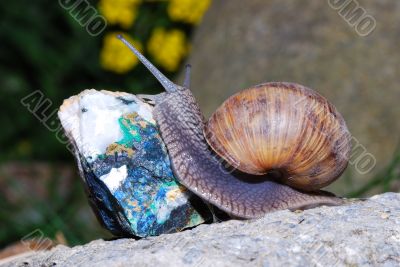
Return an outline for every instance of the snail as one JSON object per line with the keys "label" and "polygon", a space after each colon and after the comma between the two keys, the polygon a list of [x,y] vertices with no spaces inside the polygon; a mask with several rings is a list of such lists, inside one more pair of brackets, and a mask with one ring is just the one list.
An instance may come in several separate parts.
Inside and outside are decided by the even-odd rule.
{"label": "snail", "polygon": [[[343,118],[332,104],[312,89],[297,84],[282,82],[264,83],[244,90],[230,97],[205,121],[198,104],[190,90],[190,67],[186,68],[185,80],[183,86],[176,85],[167,78],[120,34],[118,37],[138,58],[164,87],[165,92],[152,96],[140,95],[154,104],[153,114],[170,156],[173,171],[179,183],[207,202],[234,217],[247,219],[263,217],[266,213],[282,209],[296,210],[323,205],[337,205],[344,203],[342,199],[320,189],[335,181],[347,167],[351,149],[350,134]],[[217,155],[236,170],[231,172],[221,166],[221,161],[217,160]]]}

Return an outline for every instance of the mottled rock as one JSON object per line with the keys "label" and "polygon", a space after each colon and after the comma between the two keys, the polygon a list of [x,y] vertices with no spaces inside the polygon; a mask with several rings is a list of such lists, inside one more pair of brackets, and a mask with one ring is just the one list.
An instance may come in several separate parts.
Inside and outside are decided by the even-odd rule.
{"label": "mottled rock", "polygon": [[[134,95],[120,92],[98,91],[93,89],[83,91],[79,95],[73,96],[66,100],[60,108],[58,115],[65,131],[71,142],[88,198],[90,204],[102,225],[116,236],[138,236],[142,237],[174,232],[203,223],[207,219],[212,217],[206,206],[185,188],[177,182],[174,176],[166,148],[162,140],[152,114],[152,107]],[[203,207],[205,213],[198,211],[199,207]]]}
{"label": "mottled rock", "polygon": [[[393,0],[333,1],[329,0],[321,1],[317,0],[307,1],[273,0],[269,1],[257,0],[248,1],[231,0],[227,1],[214,1],[195,35],[191,55],[188,60],[193,66],[192,84],[193,90],[207,116],[211,114],[227,97],[244,88],[267,81],[287,81],[299,83],[314,89],[329,99],[343,115],[353,136],[366,148],[365,153],[371,153],[376,159],[376,167],[369,172],[367,167],[362,166],[362,161],[352,162],[346,174],[356,178],[355,182],[337,182],[335,191],[343,193],[359,187],[386,165],[392,157],[399,140],[400,125],[398,121],[400,114],[400,91],[398,87],[400,80],[400,54],[398,53],[400,16],[400,2]],[[376,20],[376,28],[370,35],[361,37],[356,30],[343,19],[338,10],[332,9],[329,3],[347,2],[358,3],[365,12]],[[351,12],[353,5],[348,7]],[[361,158],[352,157],[356,160]]]}
{"label": "mottled rock", "polygon": [[175,234],[169,234],[137,240],[129,239],[122,239],[111,241],[97,240],[85,245],[71,248],[60,246],[46,252],[40,252],[9,261],[1,266],[171,266],[378,266],[400,266],[400,194],[387,193],[375,196],[365,201],[355,201],[343,206],[317,208],[300,212],[281,211],[269,214],[262,219],[246,221],[233,220],[217,224],[204,225]]}

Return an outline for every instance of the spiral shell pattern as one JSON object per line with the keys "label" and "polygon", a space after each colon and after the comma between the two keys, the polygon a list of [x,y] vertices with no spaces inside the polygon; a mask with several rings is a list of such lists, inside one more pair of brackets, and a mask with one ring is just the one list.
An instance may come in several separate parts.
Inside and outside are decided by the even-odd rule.
{"label": "spiral shell pattern", "polygon": [[266,83],[242,91],[228,98],[216,111],[205,124],[204,133],[208,143],[218,155],[234,167],[243,172],[256,175],[262,175],[272,172],[279,172],[278,178],[281,182],[298,189],[308,191],[313,191],[328,185],[339,177],[346,167],[350,156],[351,146],[351,137],[343,118],[332,104],[323,97],[311,89],[297,84],[289,83]]}

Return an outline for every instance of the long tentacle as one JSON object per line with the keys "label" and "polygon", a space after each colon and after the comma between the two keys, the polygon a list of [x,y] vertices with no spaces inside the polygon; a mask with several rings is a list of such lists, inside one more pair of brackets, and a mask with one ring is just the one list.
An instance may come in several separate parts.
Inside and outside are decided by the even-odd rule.
{"label": "long tentacle", "polygon": [[131,44],[121,35],[117,35],[117,38],[121,40],[137,57],[145,66],[152,73],[165,89],[168,92],[173,92],[177,90],[177,85],[175,84],[171,81],[164,75],[149,61]]}
{"label": "long tentacle", "polygon": [[190,89],[191,73],[191,66],[190,64],[186,64],[185,69],[185,76],[184,80],[183,87],[187,89]]}

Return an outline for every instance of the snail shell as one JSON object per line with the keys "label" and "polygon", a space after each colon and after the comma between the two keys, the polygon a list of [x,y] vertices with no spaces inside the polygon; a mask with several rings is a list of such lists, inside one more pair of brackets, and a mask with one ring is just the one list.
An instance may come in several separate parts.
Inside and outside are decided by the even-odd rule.
{"label": "snail shell", "polygon": [[207,141],[214,151],[231,165],[243,172],[255,175],[263,175],[270,172],[278,173],[280,181],[295,188],[307,191],[313,191],[321,188],[329,184],[339,177],[346,167],[351,152],[350,134],[343,119],[334,106],[323,97],[309,88],[294,83],[266,83],[242,91],[228,98],[213,114],[205,125],[204,132]]}

